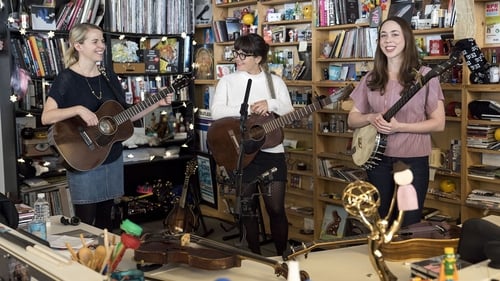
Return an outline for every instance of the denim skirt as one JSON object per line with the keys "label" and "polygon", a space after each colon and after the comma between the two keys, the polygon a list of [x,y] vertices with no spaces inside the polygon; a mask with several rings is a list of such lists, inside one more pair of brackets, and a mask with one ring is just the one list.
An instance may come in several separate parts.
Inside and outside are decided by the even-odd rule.
{"label": "denim skirt", "polygon": [[67,171],[67,176],[72,204],[87,204],[100,202],[121,197],[124,193],[124,176],[123,161],[122,157],[118,157],[118,159],[110,163],[104,164],[92,170],[82,172],[78,171]]}

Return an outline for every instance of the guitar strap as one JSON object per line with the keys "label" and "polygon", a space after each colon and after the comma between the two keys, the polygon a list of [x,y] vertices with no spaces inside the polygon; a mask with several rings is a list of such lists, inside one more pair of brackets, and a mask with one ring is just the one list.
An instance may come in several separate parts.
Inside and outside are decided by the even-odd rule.
{"label": "guitar strap", "polygon": [[99,64],[98,69],[101,74],[105,79],[108,84],[108,85],[112,90],[117,100],[118,101],[122,100],[122,98],[116,89],[117,88],[114,88],[107,74],[105,67]]}
{"label": "guitar strap", "polygon": [[271,73],[267,71],[264,71],[266,76],[266,81],[267,79],[268,86],[270,90],[272,100],[273,99],[277,98],[276,97],[273,83]]}

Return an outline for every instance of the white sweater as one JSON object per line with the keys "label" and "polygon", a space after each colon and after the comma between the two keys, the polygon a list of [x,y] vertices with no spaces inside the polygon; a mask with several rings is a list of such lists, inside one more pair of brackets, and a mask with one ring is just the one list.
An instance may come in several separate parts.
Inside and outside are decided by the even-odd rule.
{"label": "white sweater", "polygon": [[[271,74],[275,91],[275,99],[271,99],[271,92],[269,91],[265,73],[261,72],[255,76],[244,71],[238,71],[223,77],[218,82],[215,93],[211,100],[210,107],[212,118],[215,120],[225,117],[239,117],[241,106],[244,100],[248,79],[252,80],[248,102],[248,106],[258,101],[267,100],[268,110],[278,115],[282,115],[293,111],[293,107],[291,103],[289,92],[287,86],[281,78]],[[274,147],[262,150],[262,151],[275,153],[284,151],[283,144]],[[251,114],[249,107],[247,112]]]}

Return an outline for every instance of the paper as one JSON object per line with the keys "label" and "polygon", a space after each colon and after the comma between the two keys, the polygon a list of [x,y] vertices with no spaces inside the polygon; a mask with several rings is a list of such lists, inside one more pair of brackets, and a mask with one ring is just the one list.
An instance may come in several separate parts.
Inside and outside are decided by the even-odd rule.
{"label": "paper", "polygon": [[[47,240],[50,244],[50,247],[56,249],[67,249],[66,244],[67,243],[69,243],[73,249],[79,249],[83,247],[81,238],[65,235],[48,235]],[[86,246],[90,245],[94,243],[95,239],[89,238],[84,238]]]}

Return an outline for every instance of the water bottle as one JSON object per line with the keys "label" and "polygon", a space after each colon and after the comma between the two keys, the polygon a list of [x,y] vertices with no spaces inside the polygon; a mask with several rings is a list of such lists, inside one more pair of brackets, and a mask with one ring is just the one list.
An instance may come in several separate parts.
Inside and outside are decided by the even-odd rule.
{"label": "water bottle", "polygon": [[45,198],[45,194],[43,193],[38,193],[37,195],[37,199],[34,204],[34,212],[35,210],[34,216],[34,220],[40,220],[48,224],[50,224],[50,207],[49,203]]}
{"label": "water bottle", "polygon": [[51,222],[49,221],[50,213],[50,206],[48,202],[45,198],[45,193],[37,193],[37,199],[34,203],[34,216],[33,220],[29,223],[28,228],[29,232],[45,240],[47,239],[47,224]]}

